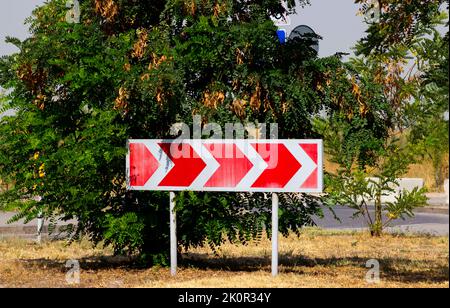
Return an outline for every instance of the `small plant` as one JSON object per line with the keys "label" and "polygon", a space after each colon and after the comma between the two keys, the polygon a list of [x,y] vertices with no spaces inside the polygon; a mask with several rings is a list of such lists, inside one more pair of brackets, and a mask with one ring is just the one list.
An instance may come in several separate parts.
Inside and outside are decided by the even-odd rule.
{"label": "small plant", "polygon": [[[411,191],[401,190],[398,178],[407,172],[409,165],[414,162],[414,155],[409,144],[402,146],[398,139],[379,144],[378,147],[373,147],[371,152],[370,165],[363,163],[357,158],[348,158],[348,152],[342,146],[345,142],[338,142],[342,136],[337,129],[335,130],[328,128],[327,140],[328,150],[333,162],[339,165],[336,173],[327,173],[326,182],[327,195],[324,199],[325,204],[347,206],[355,210],[354,217],[363,216],[373,236],[381,236],[385,228],[389,226],[392,221],[414,216],[413,209],[427,205],[426,188],[415,188]],[[396,197],[383,200],[392,195]]]}
{"label": "small plant", "polygon": [[[369,173],[361,171],[352,171],[348,172],[342,171],[335,175],[330,175],[330,182],[329,180],[327,203],[331,204],[348,206],[355,210],[354,217],[363,216],[370,230],[372,236],[381,236],[384,229],[389,226],[392,221],[414,216],[413,209],[426,205],[427,197],[423,194],[427,191],[423,188],[415,188],[411,191],[404,190],[399,192],[395,197],[395,201],[390,201],[383,202],[383,197],[397,192],[399,188],[399,184],[397,180],[387,176],[381,176],[377,178],[371,178]],[[371,211],[372,204],[375,208]]]}

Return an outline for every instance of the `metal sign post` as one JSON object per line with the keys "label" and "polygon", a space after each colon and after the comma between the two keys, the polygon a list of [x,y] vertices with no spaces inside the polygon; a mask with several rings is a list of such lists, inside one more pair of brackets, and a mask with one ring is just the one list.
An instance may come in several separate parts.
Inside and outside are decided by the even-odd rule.
{"label": "metal sign post", "polygon": [[36,240],[38,244],[41,244],[42,242],[42,233],[44,222],[43,214],[42,211],[40,211],[37,218],[37,238]]}
{"label": "metal sign post", "polygon": [[[44,210],[40,209],[37,216],[37,225],[36,242],[39,244],[41,244],[42,240],[42,232],[44,224],[44,216],[43,211]],[[41,202],[42,201],[42,197],[40,196],[37,196],[33,197],[33,200],[37,202]]]}
{"label": "metal sign post", "polygon": [[279,206],[279,198],[277,193],[273,193],[272,196],[272,276],[274,277],[278,275],[278,252],[279,248],[278,244],[279,234],[279,216],[278,218],[279,212],[278,214]]}
{"label": "metal sign post", "polygon": [[177,243],[176,222],[175,201],[175,194],[174,192],[170,192],[170,253],[171,275],[175,276],[177,272]]}

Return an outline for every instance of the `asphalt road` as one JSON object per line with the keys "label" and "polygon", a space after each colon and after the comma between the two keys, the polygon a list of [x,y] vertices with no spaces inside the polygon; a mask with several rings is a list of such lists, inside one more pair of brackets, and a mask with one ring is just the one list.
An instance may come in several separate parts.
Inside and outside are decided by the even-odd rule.
{"label": "asphalt road", "polygon": [[[386,230],[389,232],[409,232],[445,236],[449,236],[449,214],[427,213],[417,212],[415,217],[404,220],[393,221],[391,227]],[[354,210],[346,207],[335,207],[334,210],[340,221],[335,219],[333,214],[327,209],[324,210],[324,218],[315,217],[314,220],[317,225],[322,228],[327,229],[356,230],[367,229],[367,225],[362,217],[352,218]],[[6,236],[33,237],[36,231],[37,220],[33,220],[25,226],[22,221],[11,224],[6,223],[13,215],[13,213],[8,213],[0,212],[0,238]],[[62,222],[57,225],[65,225]],[[74,220],[69,223],[76,223]],[[46,221],[45,228],[47,223]]]}
{"label": "asphalt road", "polygon": [[[391,227],[386,230],[390,232],[411,232],[427,234],[449,236],[449,215],[445,214],[425,213],[415,213],[415,217],[404,220],[399,220],[392,222]],[[360,217],[356,218],[351,218],[355,210],[345,207],[335,207],[334,210],[336,215],[341,221],[336,220],[331,212],[327,209],[324,210],[324,218],[315,217],[314,220],[319,227],[326,229],[341,229],[356,230],[364,228],[367,228],[364,218]]]}

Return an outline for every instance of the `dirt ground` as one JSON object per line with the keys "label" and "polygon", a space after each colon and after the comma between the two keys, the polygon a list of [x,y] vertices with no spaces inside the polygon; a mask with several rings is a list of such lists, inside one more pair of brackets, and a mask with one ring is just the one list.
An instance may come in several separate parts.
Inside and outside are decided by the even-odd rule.
{"label": "dirt ground", "polygon": [[[94,248],[86,241],[68,246],[63,242],[46,242],[41,245],[28,241],[15,239],[0,240],[0,287],[184,287],[239,287],[248,288],[285,287],[289,288],[308,287],[443,287],[449,288],[449,237],[438,237],[403,235],[386,235],[381,238],[371,238],[367,233],[356,233],[307,229],[299,238],[295,235],[280,240],[280,275],[276,278],[271,278],[270,271],[271,243],[267,240],[246,246],[224,245],[216,257],[209,248],[193,249],[184,254],[180,264],[178,275],[174,278],[170,276],[169,269],[160,267],[144,268],[136,266],[124,257],[113,257],[109,249]],[[370,269],[366,267],[368,260],[376,260],[380,267],[380,283],[369,283],[365,277]],[[81,266],[79,284],[69,284],[66,278],[75,278],[67,265],[67,260],[77,260]]]}

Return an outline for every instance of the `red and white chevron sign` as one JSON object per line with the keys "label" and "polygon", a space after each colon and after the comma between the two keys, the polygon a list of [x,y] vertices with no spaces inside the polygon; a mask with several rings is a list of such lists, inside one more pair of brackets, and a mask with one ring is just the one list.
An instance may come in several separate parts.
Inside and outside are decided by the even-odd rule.
{"label": "red and white chevron sign", "polygon": [[323,145],[321,140],[245,140],[132,140],[128,141],[127,170],[128,190],[184,191],[259,192],[322,192],[323,186]]}

